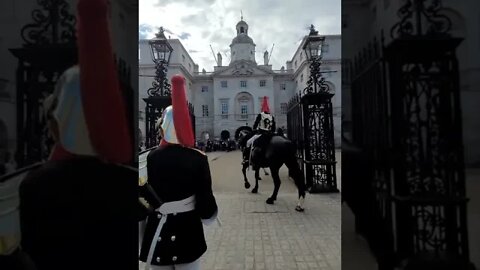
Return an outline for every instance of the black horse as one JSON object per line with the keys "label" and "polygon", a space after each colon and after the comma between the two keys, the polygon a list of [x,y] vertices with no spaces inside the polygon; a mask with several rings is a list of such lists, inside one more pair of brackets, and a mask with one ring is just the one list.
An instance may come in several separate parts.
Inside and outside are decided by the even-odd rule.
{"label": "black horse", "polygon": [[[289,170],[289,176],[293,178],[298,190],[299,201],[295,209],[298,211],[304,211],[303,205],[306,191],[306,187],[303,174],[297,162],[295,145],[289,140],[283,136],[273,135],[264,150],[264,154],[258,167],[254,168],[256,181],[252,193],[258,193],[259,168],[269,168],[274,182],[274,190],[272,196],[267,199],[266,204],[273,204],[277,197],[277,196],[281,182],[279,175],[279,169],[285,164]],[[238,142],[243,154],[248,156],[250,151],[246,146],[247,141],[255,134],[247,130],[243,130],[239,133]],[[246,171],[249,165],[247,162],[242,169],[246,189],[250,188],[250,183],[249,183],[246,175]]]}

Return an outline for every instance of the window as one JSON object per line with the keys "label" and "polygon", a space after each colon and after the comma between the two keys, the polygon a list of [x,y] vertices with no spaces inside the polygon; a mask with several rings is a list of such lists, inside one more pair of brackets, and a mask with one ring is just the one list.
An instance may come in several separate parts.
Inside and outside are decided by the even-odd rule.
{"label": "window", "polygon": [[244,33],[244,27],[241,27],[240,30],[241,33]]}
{"label": "window", "polygon": [[286,85],[287,84],[284,83],[280,84],[281,91],[282,90],[286,90]]}
{"label": "window", "polygon": [[185,62],[185,57],[186,56],[182,55],[182,61]]}
{"label": "window", "polygon": [[202,105],[202,116],[204,117],[208,117],[208,105]]}
{"label": "window", "polygon": [[287,103],[281,103],[281,113],[283,114],[287,114]]}
{"label": "window", "polygon": [[305,75],[301,74],[300,82],[303,83],[303,80],[304,76]]}
{"label": "window", "polygon": [[208,86],[202,86],[201,91],[202,92],[208,92]]}
{"label": "window", "polygon": [[295,63],[295,68],[297,68],[297,60],[295,60],[294,65]]}
{"label": "window", "polygon": [[265,87],[266,85],[266,80],[260,80],[260,87]]}
{"label": "window", "polygon": [[244,88],[247,87],[247,81],[240,81],[240,86]]}
{"label": "window", "polygon": [[228,86],[227,81],[221,81],[221,87],[223,88],[227,88]]}
{"label": "window", "polygon": [[248,105],[246,104],[242,104],[241,107],[241,118],[244,119],[248,119]]}
{"label": "window", "polygon": [[222,119],[227,119],[228,117],[228,100],[222,100],[221,103],[221,111]]}

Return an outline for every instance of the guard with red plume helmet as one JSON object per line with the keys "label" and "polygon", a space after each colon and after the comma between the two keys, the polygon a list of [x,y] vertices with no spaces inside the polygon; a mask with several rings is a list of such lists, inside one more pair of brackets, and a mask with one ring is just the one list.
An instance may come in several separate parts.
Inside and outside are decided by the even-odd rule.
{"label": "guard with red plume helmet", "polygon": [[160,133],[162,138],[159,146],[164,146],[168,144],[179,144],[188,147],[194,147],[194,137],[192,123],[187,103],[185,87],[185,79],[179,75],[172,76],[172,105],[167,107],[164,111],[159,124]]}
{"label": "guard with red plume helmet", "polygon": [[138,235],[136,212],[138,170],[125,166],[132,162],[134,150],[128,125],[126,107],[119,83],[112,45],[108,14],[109,5],[108,0],[78,0],[77,5],[76,27],[78,58],[78,64],[66,70],[59,79],[53,92],[45,101],[46,120],[55,144],[49,160],[26,176],[20,187],[20,214],[22,241],[22,248],[30,255],[38,270],[51,269],[133,269],[138,266],[136,240]]}
{"label": "guard with red plume helmet", "polygon": [[172,105],[164,110],[158,125],[162,139],[159,146],[147,155],[147,170],[148,184],[153,191],[155,200],[148,202],[154,210],[148,216],[145,227],[142,233],[140,259],[145,265],[145,269],[156,269],[161,266],[174,265],[183,269],[200,269],[200,258],[205,252],[207,248],[202,223],[209,224],[216,219],[218,210],[215,198],[212,191],[212,183],[209,165],[207,157],[204,153],[194,148],[194,134],[187,103],[185,88],[185,79],[178,74],[172,77]]}
{"label": "guard with red plume helmet", "polygon": [[[261,158],[263,154],[264,147],[269,140],[270,140],[276,129],[276,125],[274,117],[270,113],[270,108],[268,102],[268,97],[264,96],[262,101],[261,112],[257,116],[253,128],[256,133],[252,138],[248,140],[246,145],[251,151],[244,151],[244,157],[243,164],[250,162],[253,167],[257,167],[258,163],[261,162]],[[252,147],[251,149],[252,144],[256,149],[256,153],[255,156]]]}

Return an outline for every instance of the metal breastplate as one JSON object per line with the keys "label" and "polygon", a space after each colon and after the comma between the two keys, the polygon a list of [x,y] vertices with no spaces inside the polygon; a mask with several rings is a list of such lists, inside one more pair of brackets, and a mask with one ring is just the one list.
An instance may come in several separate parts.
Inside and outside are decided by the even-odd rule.
{"label": "metal breastplate", "polygon": [[273,123],[273,116],[269,114],[261,113],[261,119],[259,125],[259,129],[260,129],[264,130],[269,131],[272,129]]}

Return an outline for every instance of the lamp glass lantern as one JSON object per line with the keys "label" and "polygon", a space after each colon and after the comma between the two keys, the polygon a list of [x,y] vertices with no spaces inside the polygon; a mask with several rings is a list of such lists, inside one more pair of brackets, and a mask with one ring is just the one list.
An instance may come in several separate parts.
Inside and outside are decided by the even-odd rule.
{"label": "lamp glass lantern", "polygon": [[150,48],[151,46],[152,59],[156,62],[161,62],[168,65],[170,61],[171,55],[173,51],[173,49],[171,45],[170,45],[163,32],[165,31],[161,27],[159,33],[157,33],[155,38],[151,39],[149,42]]}
{"label": "lamp glass lantern", "polygon": [[303,48],[305,50],[307,57],[308,60],[312,60],[316,58],[321,56],[323,41],[324,43],[324,37],[322,37],[318,35],[309,35],[307,38]]}

